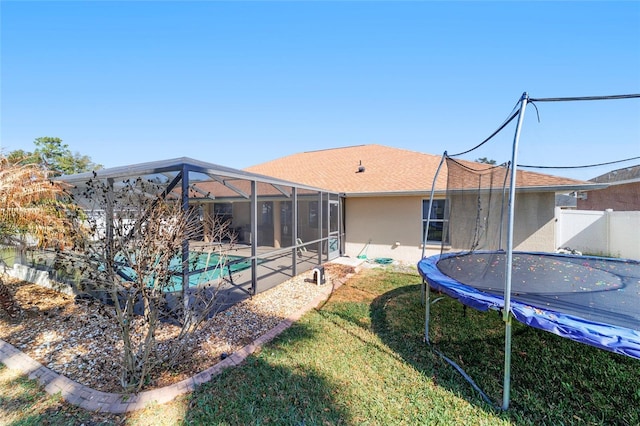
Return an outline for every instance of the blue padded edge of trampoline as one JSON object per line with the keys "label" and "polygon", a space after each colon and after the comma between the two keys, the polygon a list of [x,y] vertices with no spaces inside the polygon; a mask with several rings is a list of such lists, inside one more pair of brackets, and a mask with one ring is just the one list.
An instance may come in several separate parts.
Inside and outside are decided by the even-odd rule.
{"label": "blue padded edge of trampoline", "polygon": [[[631,329],[589,321],[576,316],[563,314],[555,311],[522,303],[511,298],[511,312],[517,320],[529,326],[544,330],[566,338],[630,357],[640,359],[640,332]],[[504,301],[502,297],[486,293],[469,286],[460,283],[441,272],[436,265],[442,255],[435,255],[423,259],[418,263],[417,267],[421,276],[426,279],[431,287],[448,295],[464,304],[480,311],[492,310],[502,310],[504,306]],[[445,253],[442,258],[454,256],[462,253]]]}

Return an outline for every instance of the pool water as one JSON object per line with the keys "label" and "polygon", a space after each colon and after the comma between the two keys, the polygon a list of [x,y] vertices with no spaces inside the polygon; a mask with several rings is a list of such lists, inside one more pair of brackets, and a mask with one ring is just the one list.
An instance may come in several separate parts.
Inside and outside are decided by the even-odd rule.
{"label": "pool water", "polygon": [[[220,255],[213,253],[190,253],[189,260],[189,286],[196,286],[211,281],[216,282],[222,277],[229,277],[231,273],[247,269],[251,267],[251,260],[240,256],[234,256],[226,255],[223,259]],[[174,292],[182,290],[182,260],[177,257],[171,260],[169,269],[176,274],[171,279],[171,284],[167,286],[162,290],[165,292]],[[122,278],[128,281],[132,281],[136,280],[136,272],[129,266],[124,264],[119,267],[118,273]],[[153,277],[150,276],[146,279],[148,287],[153,285]]]}

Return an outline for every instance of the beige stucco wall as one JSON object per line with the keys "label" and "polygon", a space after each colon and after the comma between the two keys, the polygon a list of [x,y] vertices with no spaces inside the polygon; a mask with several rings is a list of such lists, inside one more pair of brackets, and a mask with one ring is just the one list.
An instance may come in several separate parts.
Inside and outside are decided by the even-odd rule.
{"label": "beige stucco wall", "polygon": [[[477,250],[487,250],[506,249],[507,241],[507,223],[508,207],[507,203],[502,203],[502,198],[485,194],[478,199],[477,195],[469,193],[468,194],[455,196],[451,210],[449,235],[452,250],[468,250],[473,244]],[[542,193],[521,193],[516,194],[513,246],[514,250],[533,251],[555,251],[555,194],[550,192]],[[504,220],[500,214],[500,208],[504,209]],[[499,231],[502,223],[502,232]],[[481,210],[478,212],[479,205]]]}
{"label": "beige stucco wall", "polygon": [[422,230],[422,197],[355,197],[346,199],[345,206],[345,245],[346,255],[355,258],[361,253],[366,254],[368,259],[372,259],[385,257],[406,262],[418,262],[421,256]]}
{"label": "beige stucco wall", "polygon": [[[345,255],[355,258],[360,254],[366,254],[368,259],[389,258],[409,263],[418,263],[422,254],[422,201],[425,197],[356,197],[345,199]],[[514,232],[514,250],[554,251],[555,231],[554,209],[555,205],[555,193],[519,193],[516,198]],[[456,224],[452,226],[459,232],[467,232],[476,221],[476,207],[465,209],[463,215],[456,217]],[[425,255],[431,255],[440,253],[440,245],[428,245],[425,250]]]}
{"label": "beige stucco wall", "polygon": [[514,230],[514,250],[534,251],[555,252],[555,193],[529,193],[523,194],[521,193],[516,195]]}

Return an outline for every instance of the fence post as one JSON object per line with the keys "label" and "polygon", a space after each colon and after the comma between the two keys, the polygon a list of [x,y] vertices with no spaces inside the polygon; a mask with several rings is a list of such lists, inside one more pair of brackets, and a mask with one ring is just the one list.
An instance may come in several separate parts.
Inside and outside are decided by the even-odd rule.
{"label": "fence post", "polygon": [[607,256],[613,256],[612,252],[611,243],[611,236],[612,232],[611,227],[611,214],[613,211],[613,209],[605,209],[606,227],[606,248]]}
{"label": "fence post", "polygon": [[559,249],[563,240],[562,229],[563,231],[563,222],[562,209],[559,207],[555,207],[554,218],[555,216],[554,237],[554,250]]}

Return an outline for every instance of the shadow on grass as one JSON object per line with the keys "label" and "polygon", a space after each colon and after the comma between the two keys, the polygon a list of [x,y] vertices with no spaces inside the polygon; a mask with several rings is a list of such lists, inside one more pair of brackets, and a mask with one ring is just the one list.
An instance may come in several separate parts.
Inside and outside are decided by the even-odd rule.
{"label": "shadow on grass", "polygon": [[4,413],[0,417],[0,424],[9,426],[28,425],[61,425],[84,424],[88,425],[109,424],[116,424],[119,420],[119,416],[113,415],[106,415],[99,419],[95,416],[76,407],[65,404],[59,396],[50,396],[45,393],[35,380],[31,380],[22,375],[7,369],[4,365],[0,364],[0,413]]}
{"label": "shadow on grass", "polygon": [[[520,424],[614,424],[631,425],[640,424],[640,369],[636,360],[565,339],[547,332],[528,327],[514,321],[512,343],[511,405],[504,418]],[[501,404],[504,366],[504,323],[496,311],[480,312],[470,308],[466,309],[455,300],[445,298],[431,306],[430,337],[433,346],[460,365],[497,405]],[[461,376],[424,342],[424,306],[421,302],[420,290],[421,284],[403,286],[387,292],[374,299],[370,305],[371,327],[384,343],[415,368],[438,384],[463,397],[474,404],[493,411]]]}
{"label": "shadow on grass", "polygon": [[303,325],[296,324],[263,350],[270,352],[265,356],[258,354],[249,357],[241,367],[228,370],[196,390],[191,396],[185,424],[210,424],[214,418],[216,424],[269,424],[286,425],[321,424],[344,424],[349,415],[334,399],[336,384],[332,383],[320,373],[302,362],[291,362],[291,345],[297,347],[309,344],[303,343],[313,338],[313,331]]}

